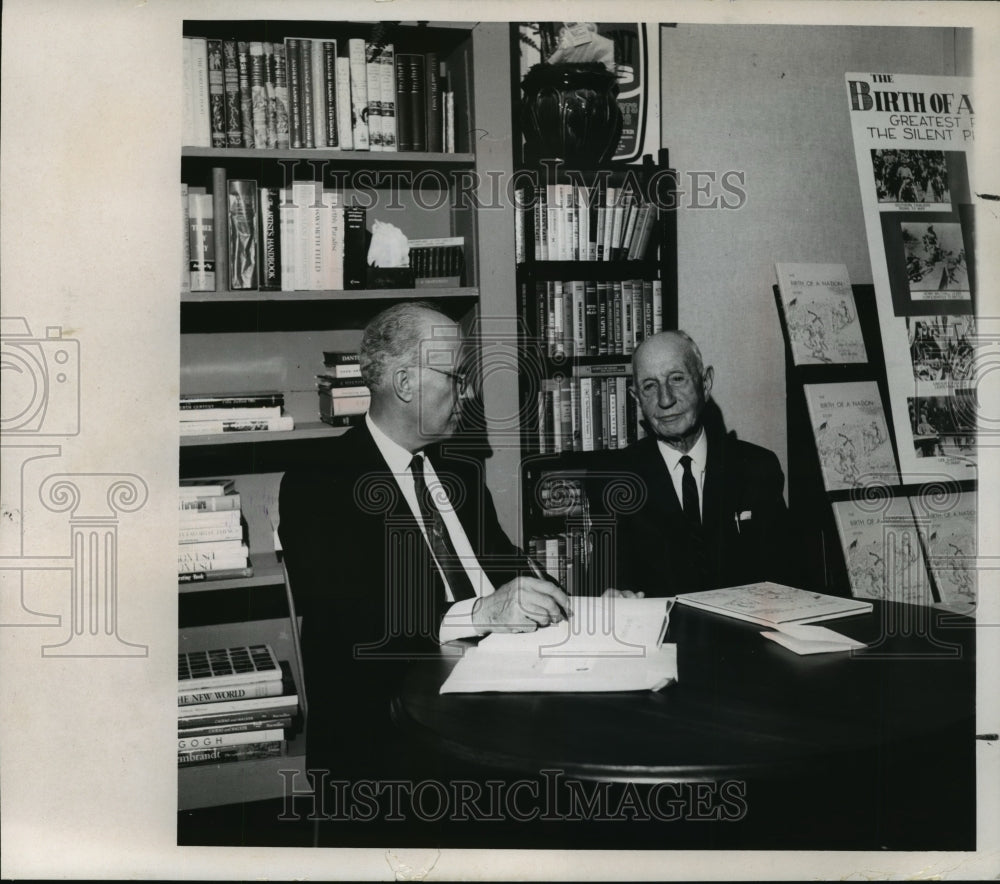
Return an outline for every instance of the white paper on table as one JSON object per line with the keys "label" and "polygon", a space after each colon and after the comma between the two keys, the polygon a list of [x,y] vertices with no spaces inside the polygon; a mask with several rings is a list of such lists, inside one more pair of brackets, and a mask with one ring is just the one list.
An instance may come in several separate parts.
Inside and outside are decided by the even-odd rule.
{"label": "white paper on table", "polygon": [[863,648],[868,645],[825,627],[802,624],[787,624],[780,627],[777,632],[762,631],[761,635],[787,648],[800,655],[846,651]]}
{"label": "white paper on table", "polygon": [[661,645],[668,620],[668,599],[574,598],[571,618],[561,623],[526,633],[493,633],[466,652],[442,687],[440,693],[499,691],[529,691],[570,692],[636,690],[657,690],[677,679],[676,645]]}

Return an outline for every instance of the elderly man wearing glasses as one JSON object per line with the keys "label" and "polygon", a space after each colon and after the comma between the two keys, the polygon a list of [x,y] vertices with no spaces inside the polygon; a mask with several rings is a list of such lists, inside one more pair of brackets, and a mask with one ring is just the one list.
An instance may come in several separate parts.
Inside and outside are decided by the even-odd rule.
{"label": "elderly man wearing glasses", "polygon": [[558,585],[532,576],[532,565],[504,534],[482,475],[482,464],[453,436],[471,389],[463,367],[466,347],[459,325],[424,302],[404,302],[381,312],[365,328],[360,351],[362,378],[371,391],[371,406],[363,424],[330,441],[322,469],[287,472],[281,483],[279,532],[293,596],[302,619],[302,643],[309,708],[307,746],[310,768],[318,758],[337,756],[350,744],[353,753],[377,753],[390,730],[389,700],[404,657],[437,652],[437,643],[497,631],[526,631],[565,619],[569,601]]}

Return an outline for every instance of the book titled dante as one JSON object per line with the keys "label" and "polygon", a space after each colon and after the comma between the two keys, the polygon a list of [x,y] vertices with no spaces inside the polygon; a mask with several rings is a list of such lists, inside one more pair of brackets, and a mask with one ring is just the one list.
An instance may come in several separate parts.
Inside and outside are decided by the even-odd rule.
{"label": "book titled dante", "polygon": [[792,623],[809,623],[871,612],[873,605],[868,602],[822,594],[770,582],[752,584],[681,594],[676,597],[677,603],[771,627]]}
{"label": "book titled dante", "polygon": [[874,380],[846,383],[805,385],[804,390],[822,470],[824,485],[827,491],[865,487],[866,485],[899,484],[897,468],[878,389]]}
{"label": "book titled dante", "polygon": [[807,264],[777,263],[776,268],[779,286],[780,300],[795,365],[865,363],[867,357],[847,268],[844,264]]}

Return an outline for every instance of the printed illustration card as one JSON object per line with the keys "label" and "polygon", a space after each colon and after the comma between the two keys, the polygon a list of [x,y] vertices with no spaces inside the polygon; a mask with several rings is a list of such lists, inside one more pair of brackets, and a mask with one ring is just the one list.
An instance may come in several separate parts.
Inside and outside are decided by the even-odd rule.
{"label": "printed illustration card", "polygon": [[866,363],[867,357],[847,268],[845,264],[776,263],[776,268],[781,302],[795,365]]}

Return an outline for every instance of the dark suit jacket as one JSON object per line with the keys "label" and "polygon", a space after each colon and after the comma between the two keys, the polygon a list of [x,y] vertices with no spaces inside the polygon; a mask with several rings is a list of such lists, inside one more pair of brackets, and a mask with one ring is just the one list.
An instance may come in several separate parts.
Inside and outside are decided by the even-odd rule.
{"label": "dark suit jacket", "polygon": [[784,478],[775,454],[706,425],[708,453],[703,491],[701,541],[693,537],[654,437],[647,437],[624,450],[609,453],[588,480],[588,494],[596,527],[614,531],[615,539],[605,547],[614,554],[597,559],[603,571],[596,583],[658,596],[766,580],[795,584],[801,578],[788,513],[782,494]]}
{"label": "dark suit jacket", "polygon": [[[326,467],[319,471],[288,471],[281,482],[279,532],[293,596],[302,622],[302,644],[309,711],[307,749],[310,767],[358,771],[366,758],[372,762],[394,751],[394,728],[389,719],[389,703],[410,658],[423,654],[436,654],[438,629],[445,607],[440,579],[418,525],[367,428],[363,424],[330,441]],[[481,564],[497,588],[524,570],[524,559],[501,530],[491,497],[483,485],[482,462],[461,454],[460,443],[447,442],[427,452],[452,502]]]}

